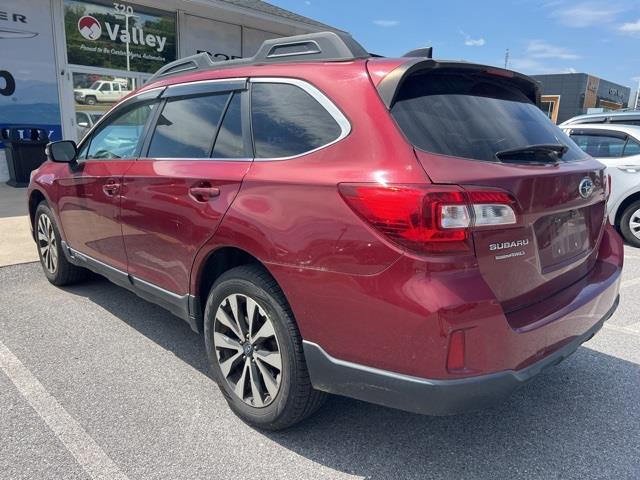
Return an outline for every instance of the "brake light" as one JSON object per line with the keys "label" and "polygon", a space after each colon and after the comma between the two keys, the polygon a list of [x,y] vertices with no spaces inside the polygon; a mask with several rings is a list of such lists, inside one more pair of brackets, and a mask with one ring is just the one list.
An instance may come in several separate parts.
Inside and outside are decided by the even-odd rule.
{"label": "brake light", "polygon": [[397,244],[417,253],[434,254],[471,253],[472,249],[471,234],[472,229],[478,227],[514,224],[517,220],[513,206],[516,202],[508,193],[496,190],[481,189],[465,190],[458,186],[448,185],[432,185],[428,186],[406,185],[354,184],[340,184],[339,189],[341,194],[351,208],[375,228]]}

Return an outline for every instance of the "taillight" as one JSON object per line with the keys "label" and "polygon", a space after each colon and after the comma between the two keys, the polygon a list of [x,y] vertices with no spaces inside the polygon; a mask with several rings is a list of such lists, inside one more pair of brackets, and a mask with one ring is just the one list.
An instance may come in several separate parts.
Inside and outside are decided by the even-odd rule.
{"label": "taillight", "polygon": [[479,189],[465,190],[458,186],[448,185],[437,185],[421,186],[413,185],[339,184],[340,193],[353,210],[392,241],[415,252],[432,254],[470,253],[472,249],[471,232],[473,228],[478,227],[514,224],[517,220],[514,208],[515,200],[507,193],[499,190]]}

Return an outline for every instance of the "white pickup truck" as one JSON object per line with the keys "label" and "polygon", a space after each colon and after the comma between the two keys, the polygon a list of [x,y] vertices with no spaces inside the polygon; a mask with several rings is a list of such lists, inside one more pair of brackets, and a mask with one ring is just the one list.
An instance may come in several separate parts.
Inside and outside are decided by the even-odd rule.
{"label": "white pickup truck", "polygon": [[97,103],[115,103],[131,92],[125,83],[114,81],[97,80],[88,88],[74,89],[74,96],[77,103],[90,105],[94,105]]}

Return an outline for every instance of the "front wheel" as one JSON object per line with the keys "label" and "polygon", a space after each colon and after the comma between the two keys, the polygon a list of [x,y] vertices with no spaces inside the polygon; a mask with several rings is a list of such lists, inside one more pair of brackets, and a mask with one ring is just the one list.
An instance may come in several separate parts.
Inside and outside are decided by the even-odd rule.
{"label": "front wheel", "polygon": [[273,278],[261,267],[254,265],[233,268],[222,275],[212,287],[205,309],[205,340],[208,357],[214,377],[232,410],[246,422],[257,427],[272,430],[287,428],[314,413],[321,405],[327,394],[312,389],[303,353],[301,337],[283,293]]}
{"label": "front wheel", "polygon": [[37,206],[34,222],[35,235],[39,257],[44,273],[50,283],[59,286],[75,283],[85,278],[88,272],[84,269],[76,266],[70,263],[65,256],[62,250],[61,239],[54,217],[47,203],[43,201]]}
{"label": "front wheel", "polygon": [[620,221],[620,230],[625,240],[631,245],[636,247],[640,247],[640,199],[627,207],[622,214]]}
{"label": "front wheel", "polygon": [[97,102],[97,98],[93,96],[88,96],[87,98],[86,96],[85,103],[88,105],[95,105]]}

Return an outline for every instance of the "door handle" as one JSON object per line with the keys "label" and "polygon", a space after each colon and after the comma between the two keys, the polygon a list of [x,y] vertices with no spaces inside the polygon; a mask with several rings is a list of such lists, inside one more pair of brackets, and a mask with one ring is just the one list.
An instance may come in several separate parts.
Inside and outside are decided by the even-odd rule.
{"label": "door handle", "polygon": [[201,185],[199,186],[190,187],[189,190],[190,195],[198,202],[207,202],[209,199],[214,198],[220,195],[220,188],[209,185]]}
{"label": "door handle", "polygon": [[103,186],[102,188],[104,193],[108,196],[113,196],[118,192],[120,187],[120,183],[118,183],[114,180],[108,180]]}

